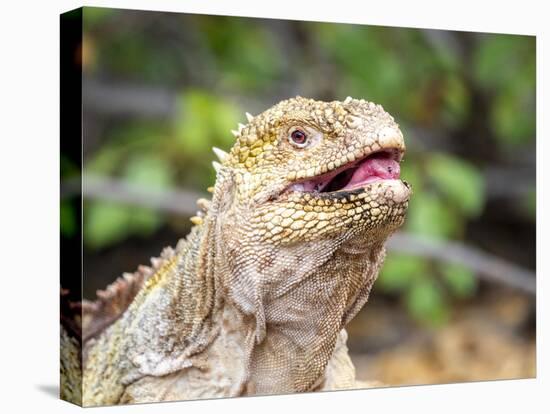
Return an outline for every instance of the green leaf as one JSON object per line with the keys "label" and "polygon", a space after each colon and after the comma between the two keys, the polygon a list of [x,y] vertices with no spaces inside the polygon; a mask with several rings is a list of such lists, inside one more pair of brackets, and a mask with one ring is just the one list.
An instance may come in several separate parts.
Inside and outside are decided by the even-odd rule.
{"label": "green leaf", "polygon": [[[170,164],[155,156],[149,155],[140,155],[142,156],[132,158],[125,168],[124,176],[127,182],[144,188],[153,192],[172,187],[173,181],[173,172]],[[144,208],[133,208],[128,218],[129,233],[134,233],[146,236],[151,234],[162,225],[163,221],[161,214],[150,209]]]}
{"label": "green leaf", "polygon": [[84,218],[85,222],[84,240],[88,246],[95,248],[100,248],[121,240],[127,236],[130,217],[131,209],[115,203],[100,201],[90,202],[85,208]]}
{"label": "green leaf", "polygon": [[530,140],[534,139],[536,131],[535,112],[535,87],[521,86],[517,88],[509,87],[501,91],[495,99],[494,104],[491,109],[491,125],[496,134],[497,138],[506,143],[514,145],[522,144]]}
{"label": "green leaf", "polygon": [[85,6],[83,10],[84,30],[88,30],[104,22],[108,18],[112,15],[116,14],[119,10],[100,7],[93,7]]}
{"label": "green leaf", "polygon": [[451,203],[457,206],[461,212],[469,216],[475,216],[481,213],[485,199],[485,191],[484,180],[481,174],[476,167],[465,161],[458,158],[442,154],[434,154],[428,159],[427,166],[427,171],[430,178],[436,185],[439,191],[445,195]]}
{"label": "green leaf", "polygon": [[536,126],[535,119],[536,45],[534,36],[500,35],[487,35],[482,36],[474,54],[473,65],[473,72],[478,84],[485,89],[489,89],[494,98],[489,121],[497,139],[506,144],[513,145],[523,144],[534,139]]}
{"label": "green leaf", "polygon": [[210,101],[207,96],[199,93],[187,93],[180,100],[180,108],[181,115],[176,123],[176,131],[177,137],[189,154],[206,154],[211,145],[210,127],[208,114],[210,110],[209,105]]}
{"label": "green leaf", "polygon": [[223,75],[220,79],[220,86],[225,89],[235,89],[241,92],[249,90],[257,94],[261,87],[272,82],[277,79],[288,74],[285,64],[285,59],[281,54],[287,52],[281,48],[277,36],[273,36],[273,32],[263,24],[259,24],[249,19],[231,17],[227,18],[205,18],[199,20],[200,26],[198,31],[202,33],[215,60],[214,64],[219,68],[223,68]]}
{"label": "green leaf", "polygon": [[244,110],[240,115],[235,107],[209,94],[198,90],[186,92],[179,100],[179,104],[181,115],[175,125],[177,139],[181,144],[187,154],[196,155],[200,155],[209,154],[212,146],[220,144],[229,147],[233,140],[230,130],[235,129],[239,120],[244,122]]}
{"label": "green leaf", "polygon": [[471,270],[461,265],[455,264],[448,263],[440,265],[446,285],[454,296],[464,298],[472,296],[475,292],[477,285],[477,280]]}
{"label": "green leaf", "polygon": [[446,322],[449,315],[449,311],[440,289],[432,279],[426,278],[415,282],[408,291],[405,298],[407,307],[414,318],[421,322],[435,326],[439,326]]}
{"label": "green leaf", "polygon": [[108,175],[112,175],[119,166],[123,155],[120,148],[112,144],[103,146],[91,159],[84,162],[83,170],[87,174]]}
{"label": "green leaf", "polygon": [[450,127],[457,127],[463,123],[469,114],[470,108],[470,92],[465,83],[458,75],[452,75],[447,78],[446,83],[446,87],[442,89],[444,94],[443,99],[444,99],[443,106],[444,111],[442,115]]}
{"label": "green leaf", "polygon": [[[128,206],[122,204],[100,201],[87,204],[85,211],[85,228],[84,237],[87,245],[94,248],[101,248],[113,243],[118,242],[131,235],[136,234],[145,236],[149,235],[159,228],[164,222],[162,214],[147,208]],[[145,153],[139,155],[133,153],[121,170],[123,180],[130,185],[145,189],[153,193],[158,192],[173,186],[175,174],[171,165],[164,159],[158,156]],[[115,167],[111,164],[113,159],[97,157],[95,167],[103,165],[111,170]],[[107,154],[116,154],[117,151],[107,151]]]}
{"label": "green leaf", "polygon": [[312,28],[317,33],[317,39],[332,61],[342,69],[346,76],[339,79],[338,85],[345,91],[352,91],[359,96],[365,97],[376,102],[384,102],[384,106],[392,107],[388,103],[392,101],[399,106],[408,97],[399,92],[405,88],[406,76],[407,72],[403,70],[401,56],[398,49],[394,47],[388,47],[385,43],[398,32],[396,31],[392,33],[376,27],[327,24],[317,24]]}
{"label": "green leaf", "polygon": [[456,234],[460,228],[461,224],[460,218],[453,214],[449,207],[444,204],[441,199],[429,192],[416,192],[411,201],[407,215],[406,228],[415,233],[428,236],[435,238],[442,238],[444,239]]}
{"label": "green leaf", "polygon": [[396,254],[392,254],[387,257],[376,285],[381,287],[384,290],[390,292],[396,292],[404,290],[412,284],[415,279],[422,275],[424,275],[428,272],[426,260],[415,256]]}
{"label": "green leaf", "polygon": [[129,216],[129,231],[138,234],[142,236],[148,236],[152,234],[162,225],[164,221],[161,215],[157,212],[153,210],[144,208],[134,208]]}
{"label": "green leaf", "polygon": [[164,160],[153,155],[147,155],[143,154],[132,158],[131,158],[125,168],[123,175],[127,182],[133,184],[143,186],[150,190],[158,190],[171,187],[173,180],[173,173],[171,165]]}
{"label": "green leaf", "polygon": [[481,85],[498,89],[504,86],[515,78],[518,72],[524,68],[526,63],[533,59],[535,51],[535,36],[529,36],[508,35],[500,34],[485,34],[480,36],[479,45],[474,51],[473,62],[472,69],[477,82]]}

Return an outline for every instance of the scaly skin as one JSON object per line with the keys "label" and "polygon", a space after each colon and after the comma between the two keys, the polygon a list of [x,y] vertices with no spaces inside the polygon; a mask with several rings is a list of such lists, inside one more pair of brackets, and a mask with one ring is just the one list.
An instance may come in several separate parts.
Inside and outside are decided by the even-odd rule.
{"label": "scaly skin", "polygon": [[[142,268],[135,275],[117,283],[132,283],[133,276],[140,280],[139,291],[129,306],[113,324],[87,342],[84,351],[83,405],[93,405],[307,391],[355,387],[354,370],[347,352],[345,327],[366,302],[385,255],[384,241],[403,223],[410,193],[409,186],[397,178],[380,180],[349,190],[310,192],[303,190],[309,181],[326,173],[331,177],[341,170],[375,152],[385,150],[399,162],[405,149],[402,135],[393,118],[378,105],[349,98],[342,102],[323,102],[297,97],[280,103],[256,117],[248,116],[249,122],[235,131],[236,143],[228,154],[217,150],[221,164],[216,163],[217,177],[211,202],[201,201],[203,212],[192,220],[195,224],[187,239],[179,242],[175,250],[167,249],[151,269]],[[306,142],[296,142],[292,134],[297,128],[306,134]],[[92,325],[84,323],[84,338]]]}

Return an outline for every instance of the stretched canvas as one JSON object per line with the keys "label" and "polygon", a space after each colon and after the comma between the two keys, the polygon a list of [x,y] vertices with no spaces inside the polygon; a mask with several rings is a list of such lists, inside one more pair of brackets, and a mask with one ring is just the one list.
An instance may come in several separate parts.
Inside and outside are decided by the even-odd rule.
{"label": "stretched canvas", "polygon": [[305,21],[84,7],[61,15],[61,361],[60,398],[79,405],[92,406],[342,390],[535,377],[535,323],[535,37],[531,36]]}

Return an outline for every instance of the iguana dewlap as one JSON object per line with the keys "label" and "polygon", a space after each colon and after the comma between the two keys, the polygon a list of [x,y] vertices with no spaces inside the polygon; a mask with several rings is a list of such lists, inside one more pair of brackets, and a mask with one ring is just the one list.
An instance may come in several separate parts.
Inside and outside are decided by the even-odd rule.
{"label": "iguana dewlap", "polygon": [[101,293],[97,302],[84,304],[83,405],[96,405],[312,391],[355,387],[355,373],[346,346],[345,326],[365,304],[385,256],[384,242],[403,222],[410,194],[409,185],[400,180],[399,165],[405,150],[402,133],[392,117],[377,104],[349,98],[344,101],[324,102],[299,97],[283,101],[257,116],[248,115],[248,125],[239,125],[235,144],[229,153],[218,150],[217,176],[211,201],[200,201],[201,213],[192,220],[196,224],[185,240],[181,240],[174,249],[167,248],[159,259],[154,259],[152,268],[142,267],[135,274],[126,276]]}

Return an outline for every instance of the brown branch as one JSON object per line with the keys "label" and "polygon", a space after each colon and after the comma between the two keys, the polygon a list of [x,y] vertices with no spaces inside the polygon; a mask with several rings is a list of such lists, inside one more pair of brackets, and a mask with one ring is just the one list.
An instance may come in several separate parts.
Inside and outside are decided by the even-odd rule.
{"label": "brown branch", "polygon": [[536,291],[536,280],[535,273],[506,260],[473,247],[454,241],[441,241],[427,238],[408,233],[399,232],[393,235],[388,242],[388,248],[396,252],[404,253],[448,263],[463,265],[473,271],[479,277],[491,282],[496,282],[534,295]]}
{"label": "brown branch", "polygon": [[[197,211],[196,201],[200,198],[208,197],[209,196],[199,192],[187,191],[173,191],[152,189],[128,183],[121,180],[92,176],[84,176],[82,183],[82,195],[85,198],[117,202],[124,204],[150,208],[162,212],[186,216],[193,216]],[[80,182],[73,180],[62,183],[61,188],[61,194],[62,198],[69,198],[78,194],[80,190]]]}
{"label": "brown branch", "polygon": [[[388,241],[388,248],[392,251],[409,254],[443,262],[463,265],[471,270],[479,277],[491,282],[496,282],[535,295],[536,285],[535,273],[506,260],[471,246],[455,241],[443,241],[424,238],[410,233],[398,232]],[[86,176],[83,182],[83,197],[88,198],[105,200],[143,207],[147,207],[159,211],[188,217],[194,215],[197,210],[196,200],[206,195],[196,192],[177,190],[165,191],[157,191],[129,184],[122,181],[91,176]],[[79,193],[80,183],[75,181],[62,184],[62,198],[74,196]]]}
{"label": "brown branch", "polygon": [[[172,119],[179,113],[177,109],[178,102],[177,92],[156,86],[142,86],[133,84],[109,83],[98,79],[86,78],[84,82],[83,95],[85,113],[92,113],[103,116],[109,117],[113,116],[146,117],[165,119]],[[529,193],[535,184],[534,151],[530,148],[514,153],[515,160],[521,164],[513,167],[505,166],[490,166],[483,172],[487,190],[486,196],[490,199],[516,199],[524,197]],[[410,126],[408,130],[407,141],[414,147],[421,151],[440,151],[453,152],[457,143],[445,130],[433,128],[428,129]],[[253,113],[269,106],[271,102],[239,97],[239,101],[245,99],[249,111]],[[292,89],[292,85],[279,85],[278,90],[287,90],[288,94]],[[273,98],[275,100],[285,98],[285,93]],[[235,97],[225,96],[232,101]]]}
{"label": "brown branch", "polygon": [[83,102],[85,110],[92,110],[96,113],[107,116],[125,116],[163,118],[172,118],[176,115],[177,95],[172,91],[166,88],[151,86],[132,85],[119,83],[105,83],[89,78],[85,78],[83,84]]}

